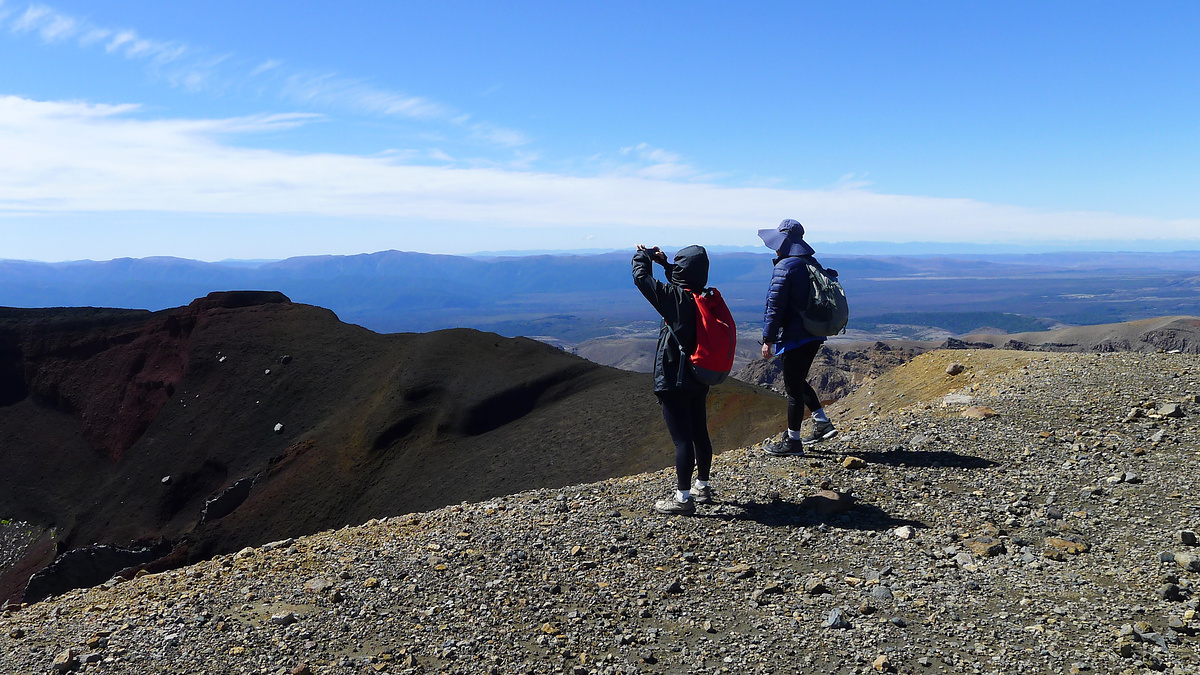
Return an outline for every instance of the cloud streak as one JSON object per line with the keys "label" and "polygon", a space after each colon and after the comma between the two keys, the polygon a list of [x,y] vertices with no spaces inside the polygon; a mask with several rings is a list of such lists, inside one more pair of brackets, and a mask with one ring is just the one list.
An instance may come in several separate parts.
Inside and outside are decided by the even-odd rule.
{"label": "cloud streak", "polygon": [[[374,86],[364,80],[347,77],[333,72],[304,72],[288,70],[281,61],[273,59],[259,60],[252,65],[229,54],[214,55],[208,50],[183,43],[145,38],[134,30],[98,26],[41,4],[29,5],[23,13],[7,9],[0,0],[0,30],[6,27],[12,34],[35,34],[46,44],[74,43],[83,50],[101,46],[105,53],[145,62],[153,73],[172,86],[192,91],[216,90],[223,91],[240,87],[261,88],[267,83],[281,99],[295,104],[350,111],[361,114],[435,122],[462,129],[463,137],[499,148],[517,148],[530,142],[524,133],[495,125],[470,121],[471,116],[425,97],[408,95]],[[6,16],[12,18],[5,27]]]}
{"label": "cloud streak", "polygon": [[1101,213],[1046,211],[968,200],[880,194],[855,186],[821,190],[792,190],[763,187],[738,188],[633,175],[574,176],[493,168],[448,168],[405,164],[402,155],[368,156],[328,153],[291,153],[238,146],[229,141],[236,134],[269,132],[309,122],[314,116],[301,114],[227,119],[137,119],[137,106],[35,101],[11,96],[0,99],[0,215],[144,212],[188,214],[309,215],[345,219],[349,228],[357,217],[440,223],[468,223],[492,227],[577,228],[582,236],[599,228],[619,227],[748,232],[787,216],[800,217],[821,240],[1020,242],[1125,238],[1132,232],[1153,232],[1163,238],[1196,239],[1200,220],[1172,220]]}
{"label": "cloud streak", "polygon": [[15,34],[36,33],[45,43],[52,44],[74,40],[82,49],[103,43],[105,52],[133,59],[147,59],[157,64],[173,61],[188,53],[188,48],[181,44],[148,39],[142,37],[134,30],[115,30],[95,26],[86,21],[59,12],[47,6],[34,4],[18,15],[10,24],[10,31]]}

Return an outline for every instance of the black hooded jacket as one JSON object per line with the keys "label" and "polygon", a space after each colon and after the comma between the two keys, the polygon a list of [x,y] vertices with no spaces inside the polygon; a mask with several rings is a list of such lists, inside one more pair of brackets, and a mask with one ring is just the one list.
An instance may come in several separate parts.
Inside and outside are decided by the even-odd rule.
{"label": "black hooded jacket", "polygon": [[664,320],[658,339],[654,367],[654,392],[668,392],[706,386],[696,381],[689,367],[683,369],[682,387],[679,378],[681,359],[679,347],[668,330],[668,324],[678,337],[687,353],[695,352],[696,345],[696,309],[694,297],[684,289],[703,291],[708,281],[709,261],[705,249],[700,246],[689,246],[678,251],[674,258],[674,263],[665,265],[668,284],[653,278],[653,262],[648,253],[639,250],[632,258],[633,282]]}

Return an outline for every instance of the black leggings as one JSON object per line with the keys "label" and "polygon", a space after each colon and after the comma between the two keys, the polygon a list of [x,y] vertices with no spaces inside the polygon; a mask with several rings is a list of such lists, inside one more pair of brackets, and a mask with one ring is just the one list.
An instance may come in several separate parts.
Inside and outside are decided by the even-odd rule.
{"label": "black leggings", "polygon": [[[815,356],[823,343],[817,340],[789,350],[783,354],[783,374],[787,403],[787,414],[788,428],[792,430],[800,430],[804,417],[805,405],[811,412],[820,409],[822,405],[815,391],[807,381],[809,371]],[[797,395],[802,399],[803,406],[797,400]]]}
{"label": "black leggings", "polygon": [[693,468],[695,468],[698,480],[707,481],[711,470],[713,451],[707,427],[706,410],[707,385],[679,391],[667,392],[656,392],[662,407],[665,422],[676,448],[676,466],[678,491],[690,490]]}

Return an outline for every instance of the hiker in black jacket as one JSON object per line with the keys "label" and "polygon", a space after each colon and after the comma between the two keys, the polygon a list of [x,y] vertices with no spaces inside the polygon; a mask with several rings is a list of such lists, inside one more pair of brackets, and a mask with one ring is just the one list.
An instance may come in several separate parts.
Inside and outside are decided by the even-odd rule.
{"label": "hiker in black jacket", "polygon": [[[777,255],[766,301],[762,342],[762,358],[767,359],[782,353],[784,385],[787,398],[787,431],[778,439],[766,444],[765,452],[778,456],[803,454],[803,445],[816,443],[833,437],[837,432],[828,418],[816,393],[807,380],[811,365],[825,338],[810,334],[804,327],[802,317],[809,298],[810,276],[806,265],[816,263],[812,256],[816,251],[803,240],[804,228],[798,221],[786,219],[775,229],[759,230],[758,234],[767,246],[775,250]],[[813,421],[812,430],[808,436],[802,435],[801,428],[805,406],[810,410]]]}
{"label": "hiker in black jacket", "polygon": [[[677,490],[673,496],[655,503],[655,510],[663,514],[688,515],[694,513],[696,503],[706,504],[712,502],[712,493],[708,484],[712,460],[712,447],[706,422],[706,399],[709,387],[697,381],[671,332],[681,341],[683,350],[691,354],[696,348],[696,305],[691,291],[700,292],[707,285],[709,262],[705,248],[691,245],[677,252],[673,265],[659,248],[638,245],[632,261],[633,282],[664,320],[659,334],[654,363],[654,391],[661,405],[665,421],[676,448]],[[668,284],[654,279],[652,261],[663,266]],[[695,485],[691,485],[693,468],[697,471]]]}

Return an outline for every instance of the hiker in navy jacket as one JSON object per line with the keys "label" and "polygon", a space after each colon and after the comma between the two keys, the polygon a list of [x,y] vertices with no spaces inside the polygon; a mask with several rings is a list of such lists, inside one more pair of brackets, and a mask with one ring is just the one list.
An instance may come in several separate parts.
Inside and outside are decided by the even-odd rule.
{"label": "hiker in navy jacket", "polygon": [[[804,444],[813,444],[833,437],[837,432],[828,418],[816,393],[807,380],[811,365],[825,338],[812,335],[804,328],[802,314],[807,308],[811,281],[807,265],[815,263],[814,250],[803,238],[804,228],[798,221],[786,219],[775,229],[759,230],[758,234],[767,246],[775,250],[777,254],[766,302],[762,343],[762,356],[765,360],[782,353],[784,385],[787,398],[787,414],[788,428],[779,439],[768,443],[765,450],[770,455],[800,455]],[[802,435],[801,428],[805,406],[811,411],[813,421],[812,432],[807,436]]]}
{"label": "hiker in navy jacket", "polygon": [[[654,363],[654,391],[661,405],[666,424],[676,449],[677,490],[673,496],[655,503],[655,510],[663,514],[688,515],[694,513],[696,503],[711,503],[712,493],[708,485],[712,460],[712,447],[706,422],[706,399],[709,387],[696,380],[676,340],[676,335],[686,353],[693,353],[696,347],[696,308],[693,292],[702,292],[707,283],[709,262],[705,248],[698,246],[689,246],[677,251],[673,265],[659,248],[638,245],[632,260],[632,272],[635,285],[664,320],[659,333]],[[653,272],[654,261],[664,268],[667,284],[655,279]],[[697,472],[695,485],[691,485],[693,469]]]}

